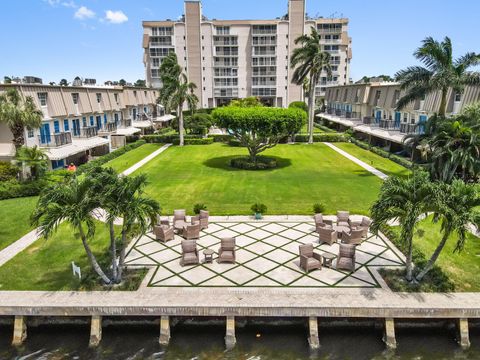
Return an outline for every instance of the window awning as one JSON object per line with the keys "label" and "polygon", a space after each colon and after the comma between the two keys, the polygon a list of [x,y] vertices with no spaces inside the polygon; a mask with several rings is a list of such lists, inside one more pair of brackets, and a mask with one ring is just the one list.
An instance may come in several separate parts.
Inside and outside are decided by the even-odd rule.
{"label": "window awning", "polygon": [[153,119],[154,122],[165,122],[170,121],[176,118],[176,116],[169,114],[159,117]]}

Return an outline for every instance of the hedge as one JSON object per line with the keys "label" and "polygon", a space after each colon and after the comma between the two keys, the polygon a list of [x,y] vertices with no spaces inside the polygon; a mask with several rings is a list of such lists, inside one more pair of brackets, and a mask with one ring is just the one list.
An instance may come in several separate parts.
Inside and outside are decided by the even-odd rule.
{"label": "hedge", "polygon": [[350,141],[356,145],[366,150],[368,150],[378,155],[388,159],[398,164],[407,168],[411,168],[413,163],[409,160],[400,156],[393,154],[378,147],[373,146],[363,141],[356,139],[352,137]]}
{"label": "hedge", "polygon": [[[184,141],[184,145],[208,145],[213,143],[214,141],[215,140],[211,137],[206,137],[208,138],[185,138]],[[179,145],[180,141],[180,139],[174,139],[173,144],[175,145]]]}
{"label": "hedge", "polygon": [[128,152],[143,145],[147,142],[143,140],[140,140],[133,143],[127,145],[107,154],[97,158],[87,163],[80,165],[77,169],[77,173],[80,174],[85,172],[97,166],[102,165]]}
{"label": "hedge", "polygon": [[[316,142],[347,142],[349,137],[343,134],[335,133],[322,133],[320,134],[313,134],[313,141]],[[309,138],[309,134],[298,134],[294,136],[294,141],[297,142],[308,142]]]}
{"label": "hedge", "polygon": [[[174,143],[174,142],[179,140],[179,134],[161,135],[153,134],[155,135],[146,135],[142,137],[142,140],[146,141],[148,143]],[[199,135],[189,134],[185,134],[183,139],[203,139],[203,136]]]}
{"label": "hedge", "polygon": [[263,170],[272,169],[277,166],[277,162],[275,158],[273,158],[262,156],[257,156],[257,162],[253,162],[249,157],[243,157],[235,158],[230,161],[230,165],[235,168],[246,170]]}
{"label": "hedge", "polygon": [[41,179],[41,180],[32,181],[24,182],[19,182],[15,180],[5,181],[0,184],[0,200],[3,200],[13,198],[26,197],[31,196],[35,196],[39,195],[42,190],[48,183],[46,180]]}
{"label": "hedge", "polygon": [[223,142],[227,143],[231,141],[233,138],[233,136],[226,134],[212,134],[208,136],[211,137],[212,137],[214,142]]}

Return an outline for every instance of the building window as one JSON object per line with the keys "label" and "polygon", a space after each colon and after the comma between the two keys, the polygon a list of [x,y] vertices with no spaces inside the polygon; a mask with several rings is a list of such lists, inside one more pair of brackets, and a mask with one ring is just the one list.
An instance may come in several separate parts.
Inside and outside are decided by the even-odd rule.
{"label": "building window", "polygon": [[87,127],[87,121],[86,117],[83,117],[82,120],[82,125],[83,127]]}
{"label": "building window", "polygon": [[28,138],[33,138],[34,136],[34,130],[32,129],[28,129],[27,134]]}
{"label": "building window", "polygon": [[41,106],[47,106],[47,93],[38,93],[38,98]]}
{"label": "building window", "polygon": [[102,97],[101,93],[96,93],[96,97],[97,103],[101,103]]}
{"label": "building window", "polygon": [[118,106],[119,104],[119,98],[117,93],[115,93],[114,96],[115,101]]}
{"label": "building window", "polygon": [[64,119],[64,130],[65,132],[69,131],[69,123],[68,119]]}
{"label": "building window", "polygon": [[463,94],[459,93],[457,93],[456,92],[454,101],[456,102],[460,102],[461,100],[461,95]]}
{"label": "building window", "polygon": [[72,99],[74,104],[77,105],[78,103],[79,98],[79,94],[77,93],[72,93]]}
{"label": "building window", "polygon": [[133,94],[136,99],[137,95],[137,91],[134,90],[133,93]]}

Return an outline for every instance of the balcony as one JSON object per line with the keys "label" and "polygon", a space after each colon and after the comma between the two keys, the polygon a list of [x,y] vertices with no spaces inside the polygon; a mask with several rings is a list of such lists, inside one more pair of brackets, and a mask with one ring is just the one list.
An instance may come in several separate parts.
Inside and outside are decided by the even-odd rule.
{"label": "balcony", "polygon": [[399,126],[396,126],[394,120],[388,119],[390,120],[380,120],[379,127],[386,130],[398,130],[399,128]]}
{"label": "balcony", "polygon": [[94,137],[98,135],[98,128],[97,130],[96,126],[87,126],[89,127],[84,127],[80,129],[80,131],[78,135],[74,135],[77,137],[88,138]]}
{"label": "balcony", "polygon": [[413,124],[403,123],[401,124],[400,125],[400,133],[405,134],[411,134],[418,133],[418,128],[417,124]]}
{"label": "balcony", "polygon": [[127,128],[132,126],[132,120],[130,119],[123,119],[120,123],[120,127],[123,128]]}
{"label": "balcony", "polygon": [[59,132],[61,133],[49,134],[45,134],[39,135],[39,139],[40,147],[57,147],[70,144],[72,143],[72,136],[70,132]]}
{"label": "balcony", "polygon": [[109,132],[107,133],[115,132],[117,129],[117,124],[115,123],[105,123],[107,124],[103,124],[101,130],[99,131],[104,132]]}

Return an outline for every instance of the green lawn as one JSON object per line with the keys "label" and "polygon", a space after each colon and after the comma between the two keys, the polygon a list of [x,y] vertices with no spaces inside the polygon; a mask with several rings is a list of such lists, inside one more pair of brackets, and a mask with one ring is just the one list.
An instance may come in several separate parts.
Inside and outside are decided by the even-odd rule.
{"label": "green lawn", "polygon": [[[436,262],[455,284],[456,291],[480,291],[480,277],[477,275],[480,274],[480,239],[469,233],[468,239],[462,252],[454,252],[456,241],[456,237],[452,236],[448,241],[439,258]],[[441,239],[440,227],[440,223],[432,223],[432,216],[421,222],[414,237],[414,241],[415,247],[423,253],[427,259],[431,256],[437,245]]]}
{"label": "green lawn", "polygon": [[[308,134],[308,125],[306,124],[304,124],[299,132],[299,134]],[[314,126],[314,133],[326,133],[323,130]],[[332,131],[333,133],[333,130]]]}
{"label": "green lawn", "polygon": [[370,151],[361,148],[354,144],[350,143],[335,143],[334,145],[343,150],[354,156],[377,169],[388,175],[407,176],[410,174],[410,170],[390,160],[380,156]]}
{"label": "green lawn", "polygon": [[0,250],[1,250],[15,241],[33,229],[30,225],[30,216],[36,204],[38,197],[27,197],[25,198],[19,198],[4,200],[0,201]]}
{"label": "green lawn", "polygon": [[105,167],[111,167],[115,169],[119,173],[129,168],[133,165],[141,160],[156,150],[158,150],[163,144],[145,144],[124,154],[104,164]]}
{"label": "green lawn", "polygon": [[[84,249],[80,239],[75,239],[71,227],[67,224],[62,224],[55,235],[47,240],[40,239],[0,268],[0,290],[75,290],[81,286],[80,281],[72,276],[71,260],[80,266],[83,274],[89,273],[89,263]],[[98,223],[97,230],[94,240],[90,244],[94,253],[98,255],[108,253],[108,233],[105,224]]]}
{"label": "green lawn", "polygon": [[340,209],[349,210],[353,213],[366,214],[371,203],[376,199],[381,184],[381,180],[321,143],[313,144],[279,145],[263,154],[278,157],[279,168],[267,171],[251,171],[232,169],[229,165],[230,158],[247,154],[247,149],[216,143],[208,146],[198,146],[172,147],[139,170],[147,175],[150,183],[146,192],[159,201],[165,213],[172,213],[173,209],[185,208],[191,213],[194,203],[205,203],[211,212],[216,215],[237,214],[250,214],[250,206],[255,202],[264,202],[268,207],[268,214],[311,214],[313,203],[320,202],[326,204],[326,213],[333,213]]}

